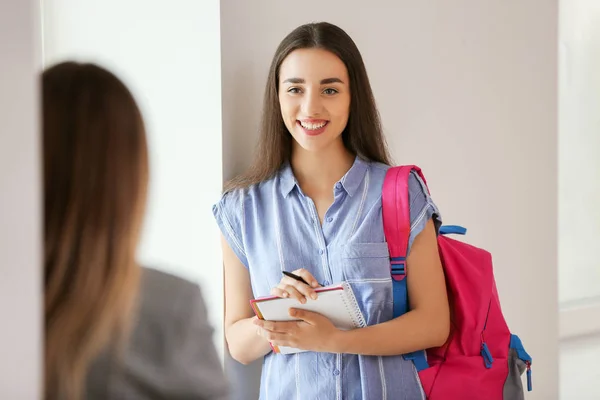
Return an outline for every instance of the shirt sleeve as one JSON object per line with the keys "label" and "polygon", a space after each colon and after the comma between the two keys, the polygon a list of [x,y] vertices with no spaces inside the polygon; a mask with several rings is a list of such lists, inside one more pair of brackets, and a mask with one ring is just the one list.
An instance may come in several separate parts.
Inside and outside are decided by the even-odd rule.
{"label": "shirt sleeve", "polygon": [[409,253],[414,239],[422,232],[429,220],[433,218],[437,234],[442,223],[441,214],[432,199],[425,184],[416,172],[412,171],[409,176],[408,185],[409,190],[410,212],[411,227],[410,232],[408,248]]}
{"label": "shirt sleeve", "polygon": [[248,261],[244,245],[243,235],[244,219],[244,195],[243,190],[239,189],[224,194],[218,202],[213,205],[212,211],[218,225],[223,235],[231,248],[245,267],[248,268]]}

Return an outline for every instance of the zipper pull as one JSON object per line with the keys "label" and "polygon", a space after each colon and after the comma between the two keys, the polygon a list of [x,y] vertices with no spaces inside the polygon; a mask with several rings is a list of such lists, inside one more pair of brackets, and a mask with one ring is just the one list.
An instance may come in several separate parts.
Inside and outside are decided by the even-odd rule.
{"label": "zipper pull", "polygon": [[486,368],[490,369],[494,360],[488,347],[486,343],[482,342],[481,350],[481,354],[484,360]]}
{"label": "zipper pull", "polygon": [[526,371],[527,379],[527,387],[528,391],[532,391],[532,378],[531,367],[531,363],[529,362],[527,362],[527,373]]}

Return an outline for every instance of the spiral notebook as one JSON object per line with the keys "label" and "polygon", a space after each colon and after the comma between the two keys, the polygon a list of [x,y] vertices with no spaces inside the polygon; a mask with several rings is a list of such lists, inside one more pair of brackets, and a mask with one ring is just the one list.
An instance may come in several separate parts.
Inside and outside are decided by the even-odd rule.
{"label": "spiral notebook", "polygon": [[[262,320],[277,321],[292,321],[296,319],[289,316],[288,309],[293,308],[302,309],[318,313],[328,318],[338,329],[348,330],[367,326],[366,322],[359,307],[353,292],[349,284],[345,282],[337,285],[314,289],[318,296],[317,300],[307,299],[306,304],[301,304],[295,299],[274,297],[274,296],[258,298],[250,301],[252,307],[256,315]],[[284,354],[291,354],[305,351],[299,349],[288,347],[271,345],[274,352]]]}

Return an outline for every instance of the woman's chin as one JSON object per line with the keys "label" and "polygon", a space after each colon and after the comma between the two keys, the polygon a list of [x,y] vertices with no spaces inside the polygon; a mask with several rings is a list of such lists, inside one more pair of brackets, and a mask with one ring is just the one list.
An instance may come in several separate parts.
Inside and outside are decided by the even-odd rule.
{"label": "woman's chin", "polygon": [[334,148],[344,149],[343,144],[340,146],[341,139],[341,134],[337,137],[331,137],[327,135],[320,135],[316,137],[307,137],[303,135],[294,135],[295,143],[295,150],[300,150],[313,153],[328,151],[328,152]]}

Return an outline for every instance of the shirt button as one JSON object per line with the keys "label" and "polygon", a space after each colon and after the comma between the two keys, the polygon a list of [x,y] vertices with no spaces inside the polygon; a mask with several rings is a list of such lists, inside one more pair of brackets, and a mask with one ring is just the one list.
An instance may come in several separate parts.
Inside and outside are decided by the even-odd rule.
{"label": "shirt button", "polygon": [[341,372],[337,369],[336,368],[333,372],[334,377],[335,376],[338,376],[340,373]]}
{"label": "shirt button", "polygon": [[328,286],[330,284],[329,281],[325,280],[323,283],[323,286]]}
{"label": "shirt button", "polygon": [[337,182],[339,183],[336,183],[335,187],[336,189],[340,189],[342,187],[341,183]]}
{"label": "shirt button", "polygon": [[332,217],[328,217],[327,220],[327,222],[332,222],[333,220],[333,218]]}
{"label": "shirt button", "polygon": [[319,252],[319,254],[322,254],[320,255],[324,254],[324,250],[322,249],[320,249]]}

